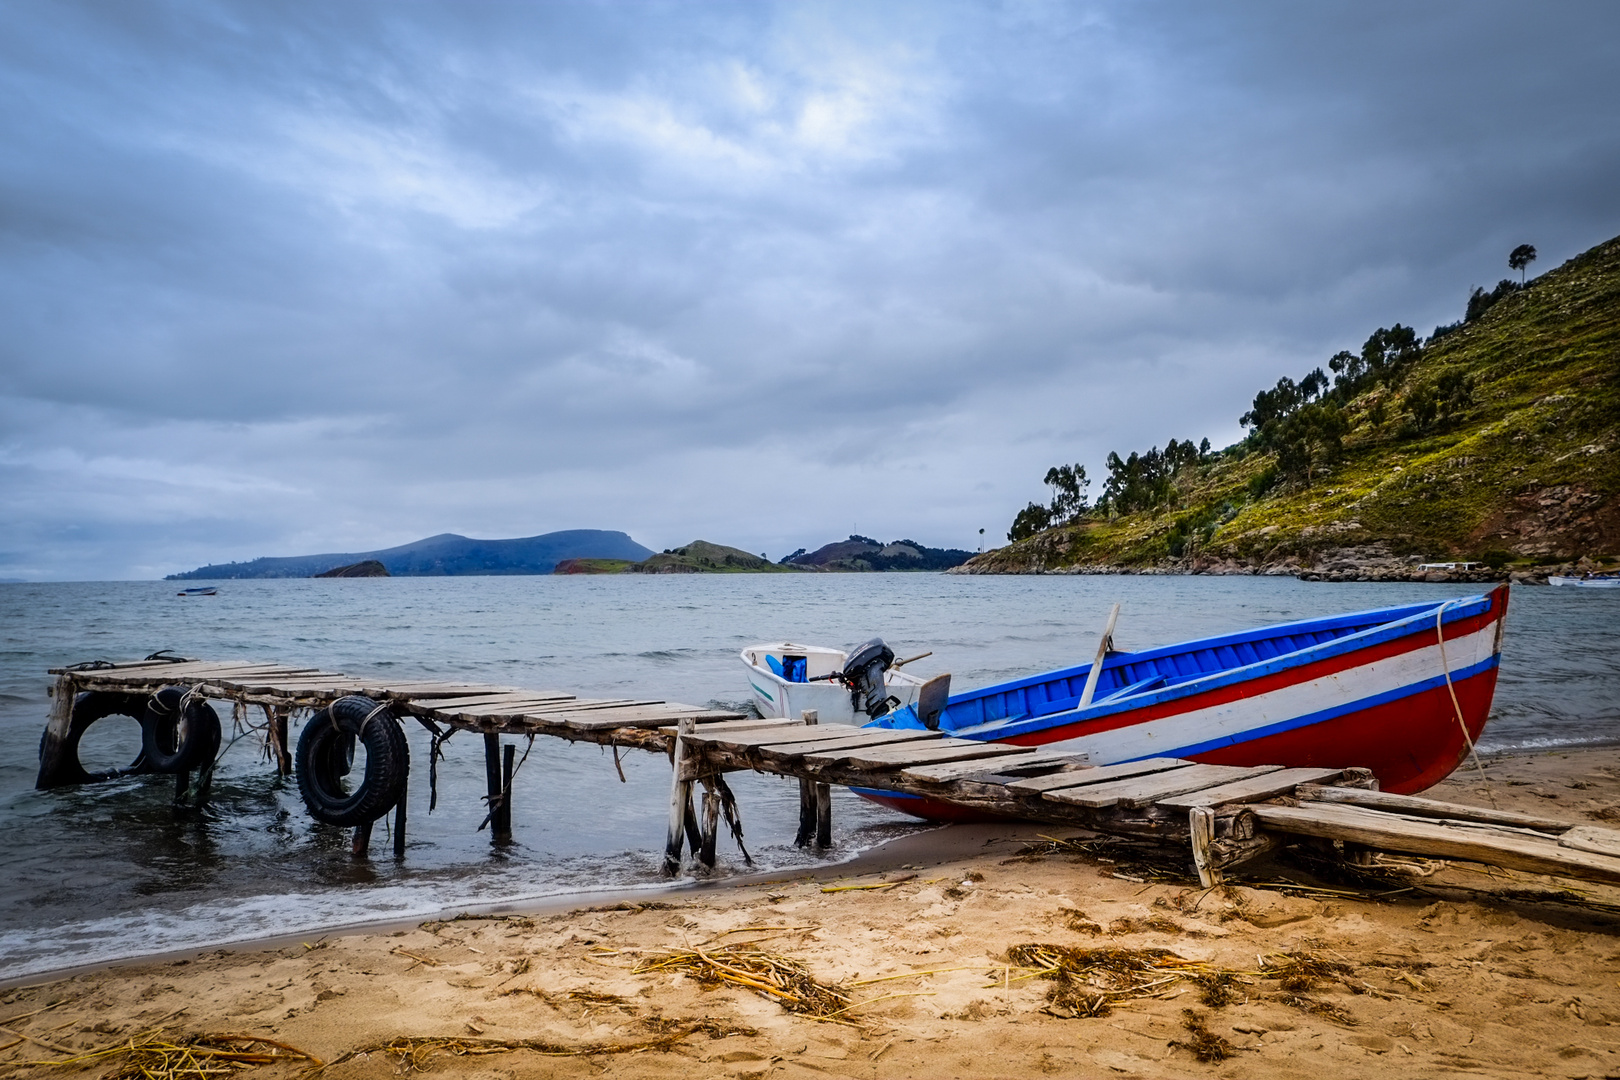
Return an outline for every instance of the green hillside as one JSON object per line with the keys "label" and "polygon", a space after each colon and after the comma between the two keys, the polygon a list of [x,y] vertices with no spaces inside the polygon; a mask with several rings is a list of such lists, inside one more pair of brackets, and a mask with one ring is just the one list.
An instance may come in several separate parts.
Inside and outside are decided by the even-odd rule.
{"label": "green hillside", "polygon": [[[1111,455],[1109,481],[1097,506],[1088,506],[1072,481],[1048,509],[1032,503],[1014,528],[1036,533],[972,560],[963,571],[987,573],[1118,567],[1204,570],[1314,567],[1348,557],[1368,565],[1400,565],[1412,559],[1482,559],[1494,567],[1546,565],[1620,552],[1620,242],[1617,237],[1521,287],[1511,281],[1469,299],[1469,318],[1420,343],[1402,327],[1377,332],[1358,355],[1339,353],[1330,362],[1337,380],[1318,369],[1296,385],[1290,379],[1259,395],[1244,423],[1254,429],[1244,442],[1214,453],[1185,443],[1123,461]],[[1035,532],[1049,518],[1062,523]]]}
{"label": "green hillside", "polygon": [[678,548],[666,550],[628,568],[628,572],[643,573],[788,572],[795,572],[796,568],[774,564],[765,558],[731,547],[698,540]]}

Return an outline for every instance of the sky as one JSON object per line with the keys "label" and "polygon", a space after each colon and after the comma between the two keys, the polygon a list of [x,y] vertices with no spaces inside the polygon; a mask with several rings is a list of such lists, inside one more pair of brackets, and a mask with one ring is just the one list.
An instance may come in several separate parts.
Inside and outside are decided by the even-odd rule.
{"label": "sky", "polygon": [[0,55],[0,579],[144,579],[233,558],[379,549],[439,532],[506,538],[572,528],[621,529],[655,550],[702,538],[778,557],[853,533],[970,549],[998,543],[1051,464],[1080,462],[1097,482],[1104,457],[1188,437],[1229,444],[1254,393],[1399,320],[1424,332],[1460,317],[1469,289],[1508,276],[1507,251],[1531,242],[1543,271],[1620,232],[1620,4],[1593,3],[813,2],[280,2],[19,0],[7,6]]}

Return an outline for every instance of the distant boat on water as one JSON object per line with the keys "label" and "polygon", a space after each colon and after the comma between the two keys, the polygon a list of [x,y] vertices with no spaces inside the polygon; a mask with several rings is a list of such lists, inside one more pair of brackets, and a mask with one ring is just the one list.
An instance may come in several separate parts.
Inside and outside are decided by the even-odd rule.
{"label": "distant boat on water", "polygon": [[183,597],[194,596],[214,596],[217,592],[217,588],[212,586],[194,587],[184,589],[177,593],[177,596]]}
{"label": "distant boat on water", "polygon": [[1549,576],[1548,581],[1549,585],[1558,586],[1573,586],[1589,588],[1620,588],[1620,574],[1606,573],[1602,574],[1588,574],[1581,577],[1559,576]]}

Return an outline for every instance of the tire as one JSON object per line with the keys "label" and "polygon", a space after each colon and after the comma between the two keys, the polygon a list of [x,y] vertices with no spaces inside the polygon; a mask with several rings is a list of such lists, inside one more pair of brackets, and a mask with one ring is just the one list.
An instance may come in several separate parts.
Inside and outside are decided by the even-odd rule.
{"label": "tire", "polygon": [[142,719],[143,756],[150,772],[176,773],[190,770],[212,760],[218,752],[221,741],[221,725],[217,712],[206,701],[199,698],[186,699],[186,691],[179,687],[166,687],[153,694],[148,702]]}
{"label": "tire", "polygon": [[66,734],[60,741],[53,741],[49,729],[42,733],[40,748],[40,772],[35,788],[42,789],[99,781],[121,776],[152,771],[143,750],[127,768],[94,773],[87,772],[78,756],[79,743],[85,731],[95,722],[112,715],[124,715],[143,723],[146,703],[146,695],[97,691],[81,692],[75,697]]}
{"label": "tire", "polygon": [[[368,698],[348,695],[316,713],[302,728],[295,753],[295,770],[300,791],[310,815],[324,824],[347,827],[367,824],[383,816],[405,796],[409,764],[409,750],[405,734],[390,710],[377,711],[378,704]],[[346,790],[342,779],[351,772],[357,739],[366,750],[365,774],[352,790]]]}

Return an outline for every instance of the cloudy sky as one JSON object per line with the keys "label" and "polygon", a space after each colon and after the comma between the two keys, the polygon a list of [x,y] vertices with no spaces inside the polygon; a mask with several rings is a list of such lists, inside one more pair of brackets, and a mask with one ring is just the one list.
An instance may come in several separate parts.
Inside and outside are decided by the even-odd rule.
{"label": "cloudy sky", "polygon": [[1308,369],[1395,320],[1427,330],[1459,316],[1469,287],[1506,277],[1509,248],[1535,243],[1542,271],[1620,231],[1620,6],[1613,3],[992,3],[282,2],[16,0],[0,43],[0,578],[149,578],[211,561],[383,547],[443,531],[498,538],[573,528],[621,529],[655,549],[705,537],[773,556],[859,532],[964,548],[1001,537],[1048,467],[1185,437],[1229,443],[1256,388]]}

